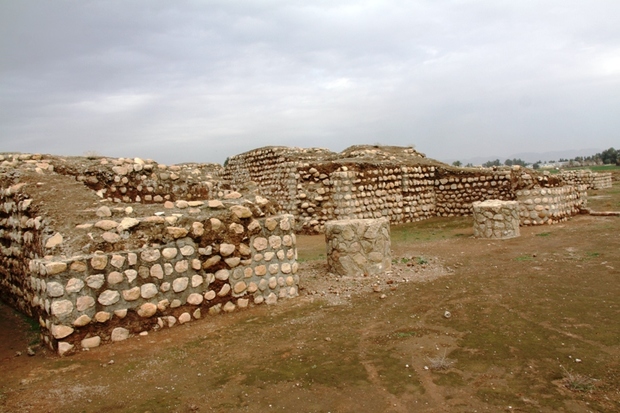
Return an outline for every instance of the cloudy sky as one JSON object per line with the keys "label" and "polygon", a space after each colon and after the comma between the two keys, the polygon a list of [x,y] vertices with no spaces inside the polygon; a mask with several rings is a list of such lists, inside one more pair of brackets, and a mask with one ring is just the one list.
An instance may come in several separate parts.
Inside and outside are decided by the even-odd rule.
{"label": "cloudy sky", "polygon": [[570,149],[620,147],[620,0],[412,0],[408,1],[272,0],[177,0],[70,1],[0,0],[0,152],[13,151],[76,155],[95,152],[106,156],[151,158],[166,164],[189,161],[221,163],[229,156],[265,145],[324,147],[338,152],[353,144],[413,145],[430,157],[441,160]]}

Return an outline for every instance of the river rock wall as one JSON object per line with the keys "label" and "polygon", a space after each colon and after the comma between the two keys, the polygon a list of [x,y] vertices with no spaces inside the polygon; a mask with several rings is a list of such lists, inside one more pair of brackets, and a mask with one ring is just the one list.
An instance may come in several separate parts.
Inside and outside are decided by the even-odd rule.
{"label": "river rock wall", "polygon": [[[220,191],[221,199],[178,199],[161,203],[125,203],[99,196],[75,175],[63,175],[60,168],[42,168],[21,158],[17,164],[0,166],[0,229],[0,298],[40,322],[43,342],[63,355],[113,341],[123,340],[132,335],[174,326],[202,317],[297,296],[299,280],[293,215],[275,213],[272,203],[259,195],[245,197],[233,190]],[[74,159],[70,167],[77,167]]]}
{"label": "river rock wall", "polygon": [[578,186],[583,185],[588,189],[592,189],[593,190],[609,188],[612,186],[612,176],[611,172],[597,173],[590,170],[576,170],[572,171],[563,171],[559,174],[562,180],[566,185]]}
{"label": "river rock wall", "polygon": [[[411,148],[356,146],[337,154],[321,149],[304,149],[277,147],[262,148],[231,157],[222,176],[234,188],[251,181],[264,196],[277,202],[283,212],[296,216],[297,232],[312,233],[324,233],[326,221],[352,219],[386,218],[393,224],[412,222],[436,216],[460,216],[472,214],[473,203],[493,199],[507,201],[517,200],[517,191],[538,188],[553,188],[565,185],[564,181],[548,173],[538,173],[517,166],[510,168],[457,168],[430,159]],[[522,225],[534,225],[538,220],[524,219]],[[572,205],[559,209],[575,211]],[[584,201],[586,197],[580,197],[578,201]]]}

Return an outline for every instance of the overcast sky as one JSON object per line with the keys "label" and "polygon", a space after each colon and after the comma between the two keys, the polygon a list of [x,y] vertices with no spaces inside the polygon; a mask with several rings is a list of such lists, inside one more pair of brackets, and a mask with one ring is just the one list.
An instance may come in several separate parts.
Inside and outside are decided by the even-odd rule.
{"label": "overcast sky", "polygon": [[0,0],[0,152],[13,151],[76,155],[94,152],[105,156],[150,158],[163,163],[194,161],[223,163],[226,157],[267,145],[323,147],[338,151],[355,144],[413,145],[430,157],[441,160],[570,149],[620,147],[620,0],[480,0],[342,1],[336,0],[210,1],[128,0],[118,1]]}

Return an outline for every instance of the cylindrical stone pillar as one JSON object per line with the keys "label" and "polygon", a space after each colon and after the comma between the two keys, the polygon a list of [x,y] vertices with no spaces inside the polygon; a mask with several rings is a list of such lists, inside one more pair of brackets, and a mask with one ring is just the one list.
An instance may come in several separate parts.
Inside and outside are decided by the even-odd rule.
{"label": "cylindrical stone pillar", "polygon": [[357,276],[383,273],[391,268],[391,246],[389,220],[385,218],[377,219],[357,219],[330,221],[325,223],[325,233],[327,248],[328,271],[338,275]]}

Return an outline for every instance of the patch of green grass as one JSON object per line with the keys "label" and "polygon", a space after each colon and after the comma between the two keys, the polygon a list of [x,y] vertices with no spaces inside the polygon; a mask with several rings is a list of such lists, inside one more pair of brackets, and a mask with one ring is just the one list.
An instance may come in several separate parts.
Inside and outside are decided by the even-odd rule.
{"label": "patch of green grass", "polygon": [[516,256],[515,260],[520,262],[527,261],[533,261],[534,258],[530,255],[521,255],[517,257]]}
{"label": "patch of green grass", "polygon": [[588,392],[594,390],[594,380],[591,378],[571,371],[562,366],[561,366],[564,373],[563,385],[569,389],[573,391],[582,392]]}
{"label": "patch of green grass", "polygon": [[544,232],[536,234],[536,236],[542,237],[546,237],[551,235],[551,232]]}

